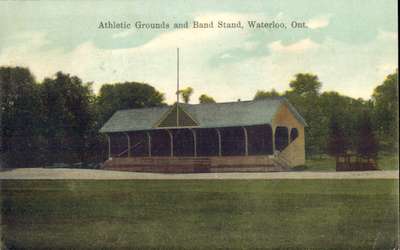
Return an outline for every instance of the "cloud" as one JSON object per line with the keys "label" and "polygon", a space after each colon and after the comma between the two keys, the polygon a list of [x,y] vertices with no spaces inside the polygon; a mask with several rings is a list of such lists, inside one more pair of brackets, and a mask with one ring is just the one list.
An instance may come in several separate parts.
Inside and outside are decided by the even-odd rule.
{"label": "cloud", "polygon": [[232,55],[228,53],[225,53],[221,55],[220,58],[223,59],[227,59],[232,58]]}
{"label": "cloud", "polygon": [[50,50],[46,46],[49,42],[45,33],[37,34],[33,42],[27,42],[26,37],[20,37],[16,43],[0,51],[0,65],[26,66],[30,68],[39,81],[45,77],[51,76],[59,70],[76,75],[86,81],[94,82],[93,86],[96,91],[105,83],[129,81],[148,82],[166,94],[167,100],[172,102],[175,98],[173,89],[176,81],[176,47],[181,48],[181,77],[182,87],[191,85],[195,90],[194,101],[201,93],[216,93],[212,95],[218,100],[226,100],[230,97],[224,95],[224,89],[229,88],[223,83],[216,82],[216,77],[220,72],[211,73],[211,69],[208,63],[214,55],[222,54],[228,49],[241,47],[247,38],[246,31],[226,32],[220,32],[216,30],[201,30],[190,29],[186,30],[176,30],[162,33],[145,44],[135,47],[119,49],[105,49],[97,47],[93,41],[84,42],[70,51],[56,50]]}
{"label": "cloud", "polygon": [[397,43],[398,39],[398,32],[394,31],[396,32],[391,32],[379,30],[378,34],[378,38],[383,40],[396,41]]}
{"label": "cloud", "polygon": [[[0,51],[0,65],[21,66],[29,67],[38,78],[42,80],[45,76],[49,76],[61,69],[57,68],[58,65],[64,65],[64,63],[58,60],[63,58],[63,51],[60,49],[46,49],[46,46],[50,44],[46,33],[42,32],[24,32],[10,38],[13,42],[13,45],[5,48]],[[44,49],[47,52],[43,53]]]}
{"label": "cloud", "polygon": [[330,20],[330,16],[318,16],[320,17],[313,18],[307,21],[306,23],[308,27],[308,28],[313,29],[317,29],[325,27],[329,25]]}
{"label": "cloud", "polygon": [[[87,41],[68,51],[58,48],[52,49],[46,33],[21,34],[7,47],[0,50],[0,65],[13,65],[28,66],[39,80],[60,70],[80,77],[85,81],[93,81],[95,90],[100,88],[101,84],[128,81],[147,82],[166,94],[168,103],[175,101],[176,71],[176,47],[181,49],[181,87],[192,86],[195,91],[191,102],[195,102],[200,94],[207,94],[214,97],[217,101],[226,101],[251,99],[259,88],[267,90],[274,88],[280,91],[287,90],[289,82],[296,73],[309,72],[317,74],[323,83],[323,90],[334,90],[356,97],[368,98],[376,85],[381,83],[385,76],[395,70],[397,63],[397,32],[380,32],[375,39],[367,43],[355,45],[328,38],[317,43],[313,41],[311,36],[288,44],[282,39],[267,44],[268,53],[256,49],[264,42],[255,38],[255,34],[248,30],[228,31],[199,29],[189,29],[185,30],[173,30],[161,33],[143,45],[120,49],[106,49],[98,47],[94,41]],[[232,13],[207,13],[195,15],[198,20],[222,19],[227,21],[242,20],[248,16]],[[241,48],[249,55],[238,61],[233,53]],[[216,65],[211,63],[218,55],[224,59]]]}
{"label": "cloud", "polygon": [[[231,86],[235,86],[236,90],[233,96],[244,99],[251,99],[256,91],[260,89],[268,90],[274,88],[279,91],[283,91],[288,89],[288,84],[295,74],[301,72],[309,72],[318,75],[323,84],[323,91],[335,90],[343,94],[358,98],[370,98],[374,88],[383,81],[387,74],[394,72],[397,64],[397,53],[392,53],[397,51],[397,43],[389,40],[385,40],[377,36],[374,40],[362,45],[359,44],[355,45],[328,38],[317,45],[309,39],[304,39],[286,46],[282,45],[282,41],[277,41],[269,45],[273,48],[270,54],[260,57],[252,57],[240,62],[234,62],[223,67],[225,73],[220,79],[229,82]],[[297,53],[300,51],[304,53]]]}
{"label": "cloud", "polygon": [[316,49],[320,46],[319,45],[308,38],[286,46],[282,45],[282,41],[277,41],[273,42],[267,46],[274,52],[295,53],[302,53],[309,50]]}
{"label": "cloud", "polygon": [[251,41],[247,41],[245,42],[244,42],[242,46],[244,50],[248,51],[252,51],[252,50],[256,49],[259,44],[259,42]]}

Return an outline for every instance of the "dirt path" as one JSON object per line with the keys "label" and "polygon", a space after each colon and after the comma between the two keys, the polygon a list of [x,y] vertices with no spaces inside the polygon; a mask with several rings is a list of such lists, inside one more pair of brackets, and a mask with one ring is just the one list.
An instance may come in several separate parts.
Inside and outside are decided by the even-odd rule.
{"label": "dirt path", "polygon": [[212,179],[399,179],[399,170],[387,171],[368,171],[346,172],[313,172],[309,171],[301,172],[278,172],[256,173],[211,173],[189,174],[170,174],[148,173],[142,173],[100,170],[78,169],[60,169],[30,168],[23,168],[0,172],[0,180],[13,179],[100,179],[158,179],[181,180]]}

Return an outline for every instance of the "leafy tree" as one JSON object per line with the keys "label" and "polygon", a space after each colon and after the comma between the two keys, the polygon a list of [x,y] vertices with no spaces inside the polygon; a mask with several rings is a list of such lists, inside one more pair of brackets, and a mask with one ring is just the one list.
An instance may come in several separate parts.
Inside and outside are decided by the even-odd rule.
{"label": "leafy tree", "polygon": [[117,110],[126,109],[150,107],[165,105],[164,100],[164,95],[156,90],[155,88],[147,84],[140,83],[134,82],[127,82],[123,83],[111,84],[106,84],[101,87],[97,101],[97,109],[99,117],[99,127],[110,118]]}
{"label": "leafy tree", "polygon": [[2,165],[14,166],[26,166],[61,162],[65,163],[95,161],[101,160],[101,152],[107,150],[100,145],[105,145],[103,136],[99,135],[98,130],[109,117],[118,109],[143,107],[163,105],[164,96],[148,84],[128,83],[113,85],[104,85],[97,98],[92,94],[90,82],[85,84],[77,77],[59,72],[52,78],[47,78],[40,84],[36,84],[34,78],[27,68],[0,67],[1,99],[1,152]]}
{"label": "leafy tree", "polygon": [[332,116],[330,120],[329,133],[327,149],[327,153],[337,159],[341,155],[345,154],[348,148],[348,142],[343,132],[343,130],[336,116]]}
{"label": "leafy tree", "polygon": [[295,75],[295,79],[290,82],[290,88],[284,95],[298,110],[300,114],[304,117],[308,124],[308,126],[305,131],[306,149],[307,156],[319,154],[322,154],[326,145],[327,130],[329,119],[324,112],[320,104],[320,95],[319,91],[322,85],[319,81],[317,76],[308,73],[304,74],[300,73]]}
{"label": "leafy tree", "polygon": [[274,89],[272,89],[269,91],[258,90],[255,95],[253,99],[256,100],[265,99],[263,98],[277,97],[281,95]]}
{"label": "leafy tree", "polygon": [[215,100],[211,97],[207,95],[203,94],[199,97],[199,102],[203,104],[204,103],[216,103]]}
{"label": "leafy tree", "polygon": [[317,76],[309,73],[300,73],[295,75],[295,79],[290,82],[289,86],[291,87],[291,91],[299,95],[318,95],[322,85]]}
{"label": "leafy tree", "polygon": [[0,91],[1,133],[1,146],[0,157],[5,165],[10,166],[31,166],[37,164],[39,160],[35,157],[35,153],[41,149],[37,146],[39,138],[38,122],[40,119],[40,113],[41,105],[37,86],[34,77],[27,68],[15,67],[0,67]]}
{"label": "leafy tree", "polygon": [[375,88],[372,97],[373,102],[374,106],[374,117],[375,125],[377,129],[380,140],[383,148],[391,150],[395,150],[398,138],[398,133],[397,135],[398,127],[398,70],[396,70],[396,73],[388,75],[382,84]]}
{"label": "leafy tree", "polygon": [[183,99],[185,103],[189,103],[191,95],[193,94],[193,88],[189,87],[186,88],[181,90],[179,90],[180,95],[181,93],[182,99]]}
{"label": "leafy tree", "polygon": [[361,157],[369,160],[370,159],[375,159],[377,158],[378,150],[378,142],[376,138],[374,133],[370,116],[366,111],[359,122],[359,137],[357,143],[357,152]]}
{"label": "leafy tree", "polygon": [[54,78],[46,78],[41,87],[41,92],[44,109],[43,127],[45,128],[45,137],[47,140],[48,154],[48,159],[52,162],[62,161],[67,162],[86,162],[86,153],[89,139],[88,134],[94,127],[94,118],[92,107],[94,97],[92,93],[90,84],[84,84],[78,77],[58,72]]}
{"label": "leafy tree", "polygon": [[369,102],[365,101],[362,99],[356,99],[349,97],[341,95],[336,92],[331,91],[322,93],[319,97],[319,105],[321,109],[323,114],[327,117],[327,120],[330,120],[332,116],[335,116],[338,121],[342,126],[344,135],[349,141],[353,145],[348,145],[355,150],[359,127],[358,123],[362,114],[366,112],[372,112],[372,108]]}

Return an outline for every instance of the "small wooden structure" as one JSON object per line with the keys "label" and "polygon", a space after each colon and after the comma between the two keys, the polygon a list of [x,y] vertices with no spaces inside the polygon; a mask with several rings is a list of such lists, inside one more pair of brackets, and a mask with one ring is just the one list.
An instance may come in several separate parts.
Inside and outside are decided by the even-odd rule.
{"label": "small wooden structure", "polygon": [[117,111],[103,126],[100,131],[108,136],[108,144],[109,158],[105,163],[105,168],[134,171],[159,172],[202,172],[251,171],[255,172],[264,171],[279,171],[286,170],[292,166],[305,164],[304,131],[305,121],[295,109],[284,97],[272,97],[264,100],[201,104],[192,105],[179,103],[171,106],[125,110]]}
{"label": "small wooden structure", "polygon": [[336,158],[336,171],[361,171],[374,170],[378,170],[377,164],[375,160],[371,159],[365,159],[353,153],[349,152],[345,154]]}

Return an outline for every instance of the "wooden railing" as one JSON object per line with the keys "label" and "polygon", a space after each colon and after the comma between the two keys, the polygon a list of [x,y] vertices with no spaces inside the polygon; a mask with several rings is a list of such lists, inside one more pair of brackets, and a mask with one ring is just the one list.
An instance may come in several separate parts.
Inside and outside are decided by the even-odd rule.
{"label": "wooden railing", "polygon": [[289,141],[291,142],[281,151],[277,154],[276,154],[274,158],[274,162],[279,165],[286,168],[290,168],[293,164],[293,162],[286,156],[291,153],[290,152],[294,146],[294,145],[296,142],[297,138],[296,137],[293,141]]}
{"label": "wooden railing", "polygon": [[291,161],[288,159],[283,155],[282,156],[282,152],[280,153],[275,157],[281,162],[282,162],[285,167],[290,167],[291,165]]}
{"label": "wooden railing", "polygon": [[120,157],[128,152],[128,148],[127,148],[118,154],[117,153],[117,157]]}

